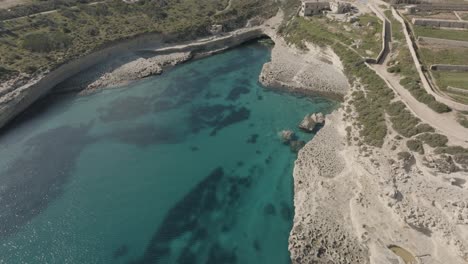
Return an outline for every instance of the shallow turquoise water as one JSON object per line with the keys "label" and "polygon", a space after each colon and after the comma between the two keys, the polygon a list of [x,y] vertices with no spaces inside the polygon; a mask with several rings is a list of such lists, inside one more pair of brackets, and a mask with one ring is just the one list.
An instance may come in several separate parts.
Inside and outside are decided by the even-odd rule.
{"label": "shallow turquoise water", "polygon": [[297,131],[296,126],[305,114],[316,111],[330,112],[335,104],[322,98],[300,98],[266,90],[258,84],[257,79],[263,63],[269,60],[270,49],[256,42],[218,55],[179,66],[161,76],[150,78],[124,88],[107,90],[87,97],[64,96],[47,98],[32,108],[0,137],[0,263],[277,263],[289,263],[287,241],[293,218],[292,168],[296,155],[280,142],[277,133],[284,129],[294,129],[304,141],[312,137]]}

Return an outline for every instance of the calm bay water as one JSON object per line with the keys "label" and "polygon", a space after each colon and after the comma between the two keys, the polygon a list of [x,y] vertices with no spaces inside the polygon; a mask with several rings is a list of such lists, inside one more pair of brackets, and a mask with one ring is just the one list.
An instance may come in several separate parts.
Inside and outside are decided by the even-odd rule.
{"label": "calm bay water", "polygon": [[312,136],[298,132],[296,126],[305,114],[316,111],[330,112],[335,104],[322,98],[300,98],[266,90],[258,84],[257,79],[263,63],[269,60],[270,49],[256,42],[215,56],[181,65],[159,76],[143,80],[120,89],[110,89],[87,97],[64,96],[47,98],[29,110],[23,119],[0,136],[0,263],[285,263],[289,263],[288,238],[293,216],[292,168],[296,155],[279,141],[278,132],[284,129],[295,129],[301,140],[309,140]]}

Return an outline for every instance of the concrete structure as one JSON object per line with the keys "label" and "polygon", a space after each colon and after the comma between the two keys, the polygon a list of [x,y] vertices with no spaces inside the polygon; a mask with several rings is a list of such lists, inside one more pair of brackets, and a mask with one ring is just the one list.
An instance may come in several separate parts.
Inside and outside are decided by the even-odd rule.
{"label": "concrete structure", "polygon": [[326,0],[302,0],[302,3],[300,12],[300,16],[308,16],[320,14],[326,11],[330,11],[335,14],[340,14],[348,12],[351,10],[351,5],[345,2],[334,0],[330,1]]}
{"label": "concrete structure", "polygon": [[460,72],[468,72],[468,65],[458,65],[440,64],[434,64],[430,66],[430,69],[434,71],[443,71]]}
{"label": "concrete structure", "polygon": [[219,24],[213,24],[215,25],[211,25],[210,29],[209,27],[209,32],[214,35],[217,34],[219,34],[223,32],[223,26]]}
{"label": "concrete structure", "polygon": [[406,14],[412,14],[416,13],[416,6],[414,5],[408,5],[410,6],[405,6],[405,8],[404,9]]}
{"label": "concrete structure", "polygon": [[330,10],[330,4],[328,1],[322,0],[302,0],[302,3],[300,13],[301,16],[307,16],[320,14],[324,11],[326,10]]}

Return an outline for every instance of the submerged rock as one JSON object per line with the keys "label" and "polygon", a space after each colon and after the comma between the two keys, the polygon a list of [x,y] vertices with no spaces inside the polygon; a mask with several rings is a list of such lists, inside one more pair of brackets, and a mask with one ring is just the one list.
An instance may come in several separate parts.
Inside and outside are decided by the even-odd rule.
{"label": "submerged rock", "polygon": [[299,128],[307,132],[312,132],[317,124],[323,124],[325,121],[324,115],[321,113],[314,113],[306,115],[299,125]]}
{"label": "submerged rock", "polygon": [[291,130],[284,130],[280,132],[279,135],[280,136],[283,143],[288,144],[290,141],[295,139],[295,133]]}
{"label": "submerged rock", "polygon": [[296,152],[297,152],[302,149],[305,145],[305,141],[299,140],[294,140],[290,142],[290,147],[291,151]]}

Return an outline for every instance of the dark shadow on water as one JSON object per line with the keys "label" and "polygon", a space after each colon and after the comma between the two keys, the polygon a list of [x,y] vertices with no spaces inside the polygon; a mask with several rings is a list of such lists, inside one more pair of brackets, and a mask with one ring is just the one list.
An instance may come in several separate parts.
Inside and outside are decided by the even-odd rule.
{"label": "dark shadow on water", "polygon": [[248,89],[246,85],[241,85],[234,87],[229,93],[226,98],[226,100],[233,101],[235,101],[239,99],[241,95],[246,94],[248,94],[250,90]]}
{"label": "dark shadow on water", "polygon": [[173,127],[169,127],[161,126],[150,124],[135,124],[125,128],[115,129],[110,133],[109,133],[99,137],[104,140],[109,139],[115,140],[127,144],[133,145],[139,147],[146,147],[153,146],[157,144],[174,144],[179,143],[185,140],[185,135],[178,129]]}
{"label": "dark shadow on water", "polygon": [[249,144],[254,144],[256,143],[259,136],[258,134],[252,134],[247,140],[246,142]]}
{"label": "dark shadow on water", "polygon": [[[237,259],[235,248],[227,248],[218,241],[218,233],[229,232],[236,223],[233,210],[237,205],[241,196],[252,184],[252,177],[238,177],[226,175],[223,169],[220,167],[213,170],[204,180],[199,183],[184,197],[169,210],[162,223],[154,234],[146,249],[144,254],[141,258],[130,263],[136,264],[159,263],[169,263],[170,259],[177,259],[177,263],[236,263]],[[171,248],[171,242],[177,240],[179,246],[184,242],[182,249]]]}
{"label": "dark shadow on water", "polygon": [[105,107],[98,108],[98,112],[100,112],[100,120],[104,122],[112,122],[128,120],[133,120],[150,112],[151,110],[151,101],[147,98],[143,97],[131,96],[126,97],[118,98],[113,101]]}
{"label": "dark shadow on water", "polygon": [[129,250],[128,246],[124,244],[125,245],[122,245],[115,250],[113,254],[113,259],[118,259],[123,257],[127,255]]}
{"label": "dark shadow on water", "polygon": [[76,160],[79,155],[86,145],[91,143],[92,139],[87,135],[91,125],[85,125],[78,127],[64,126],[48,130],[26,141],[25,148],[19,156],[9,164],[7,168],[0,173],[2,189],[0,192],[0,236],[5,236],[15,232],[46,208],[48,204],[62,194],[64,186],[74,168]]}
{"label": "dark shadow on water", "polygon": [[233,124],[241,122],[248,119],[250,116],[250,110],[244,107],[236,108],[232,105],[226,105],[216,104],[214,105],[207,105],[197,106],[192,108],[188,123],[190,125],[192,133],[197,133],[201,130],[207,128],[211,128],[210,136],[215,136],[220,130]]}

